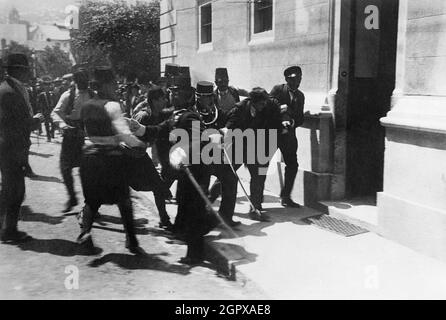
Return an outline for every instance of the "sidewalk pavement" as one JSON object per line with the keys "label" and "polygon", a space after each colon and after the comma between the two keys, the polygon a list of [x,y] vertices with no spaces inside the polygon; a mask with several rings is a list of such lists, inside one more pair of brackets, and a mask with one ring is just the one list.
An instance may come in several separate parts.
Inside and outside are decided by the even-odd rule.
{"label": "sidewalk pavement", "polygon": [[[247,214],[249,206],[239,187],[239,194],[234,219],[243,223],[234,230],[239,238],[232,237],[223,229],[214,230],[207,237],[208,247],[222,268],[226,268],[239,282],[252,281],[272,299],[446,299],[446,265],[439,261],[421,255],[407,248],[383,238],[373,233],[367,233],[351,237],[344,237],[305,223],[302,219],[322,214],[309,208],[295,209],[281,208],[278,197],[269,192],[265,192],[265,202],[264,207],[272,218],[271,222],[258,222],[250,220]],[[249,191],[249,175],[245,169],[240,169],[239,173],[245,186]],[[176,206],[168,205],[168,211],[172,218],[176,213]],[[218,200],[213,208],[218,210]]]}

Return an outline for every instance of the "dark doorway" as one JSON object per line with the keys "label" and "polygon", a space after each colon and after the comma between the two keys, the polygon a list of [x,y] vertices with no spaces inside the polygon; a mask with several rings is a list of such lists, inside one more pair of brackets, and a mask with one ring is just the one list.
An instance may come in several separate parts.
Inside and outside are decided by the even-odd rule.
{"label": "dark doorway", "polygon": [[357,197],[374,196],[383,189],[384,152],[385,130],[380,124],[380,118],[384,117],[390,109],[391,98],[395,85],[395,78],[398,22],[398,0],[358,0],[350,2],[350,49],[345,51],[349,54],[349,78],[348,82],[346,131],[347,135],[346,194],[348,198]]}

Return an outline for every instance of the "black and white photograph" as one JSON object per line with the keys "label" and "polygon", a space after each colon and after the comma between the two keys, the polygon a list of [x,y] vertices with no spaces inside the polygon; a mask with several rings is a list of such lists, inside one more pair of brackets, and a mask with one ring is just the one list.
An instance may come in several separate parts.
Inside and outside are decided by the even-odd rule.
{"label": "black and white photograph", "polygon": [[338,300],[446,300],[446,1],[442,0],[0,0],[0,300],[127,300],[160,301],[149,305],[167,319],[273,317],[279,316],[278,301]]}

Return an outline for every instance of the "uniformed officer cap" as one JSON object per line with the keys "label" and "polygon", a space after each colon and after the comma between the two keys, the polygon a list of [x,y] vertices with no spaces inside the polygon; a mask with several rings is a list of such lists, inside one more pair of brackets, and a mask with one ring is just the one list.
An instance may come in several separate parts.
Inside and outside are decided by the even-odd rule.
{"label": "uniformed officer cap", "polygon": [[212,82],[205,81],[201,81],[197,83],[196,91],[196,95],[199,96],[209,95],[213,95],[214,87],[214,86]]}
{"label": "uniformed officer cap", "polygon": [[254,103],[267,100],[269,97],[269,96],[266,90],[262,88],[258,87],[257,87],[253,89],[252,90],[249,94],[249,97],[253,103]]}
{"label": "uniformed officer cap", "polygon": [[300,67],[298,66],[290,66],[292,67],[288,67],[284,72],[284,76],[287,78],[290,78],[297,77],[297,76],[302,74],[302,71]]}
{"label": "uniformed officer cap", "polygon": [[109,83],[114,81],[115,79],[115,77],[111,67],[107,66],[99,66],[94,68],[94,80],[95,80],[100,83]]}
{"label": "uniformed officer cap", "polygon": [[229,80],[228,72],[227,68],[216,68],[215,73],[215,80]]}

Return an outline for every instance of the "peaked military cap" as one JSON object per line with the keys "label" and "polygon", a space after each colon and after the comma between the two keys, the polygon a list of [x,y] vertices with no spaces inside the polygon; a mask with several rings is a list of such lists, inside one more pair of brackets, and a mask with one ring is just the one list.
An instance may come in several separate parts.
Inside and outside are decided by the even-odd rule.
{"label": "peaked military cap", "polygon": [[300,67],[298,66],[292,66],[285,69],[284,74],[285,77],[288,78],[296,77],[301,74],[302,74],[302,71]]}
{"label": "peaked military cap", "polygon": [[213,94],[214,86],[212,82],[205,81],[201,81],[197,83],[196,91],[196,95],[198,96],[203,95],[211,95]]}

